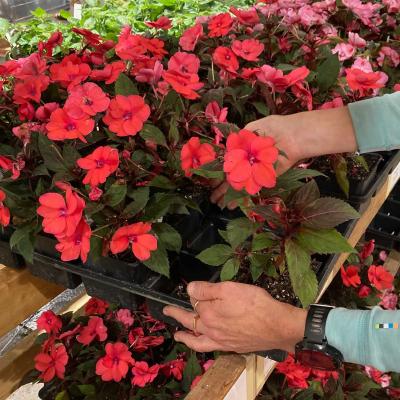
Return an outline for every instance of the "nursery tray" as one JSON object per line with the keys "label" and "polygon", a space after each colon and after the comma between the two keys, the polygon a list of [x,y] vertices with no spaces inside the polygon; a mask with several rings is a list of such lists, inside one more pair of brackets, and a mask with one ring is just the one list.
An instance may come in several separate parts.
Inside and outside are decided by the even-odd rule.
{"label": "nursery tray", "polygon": [[5,228],[0,228],[0,263],[8,267],[16,269],[20,269],[26,266],[23,257],[11,250],[9,240],[13,232],[13,229],[9,227]]}
{"label": "nursery tray", "polygon": [[372,222],[367,231],[365,235],[366,240],[374,239],[377,246],[381,247],[387,250],[400,250],[400,218],[392,216],[379,212]]}

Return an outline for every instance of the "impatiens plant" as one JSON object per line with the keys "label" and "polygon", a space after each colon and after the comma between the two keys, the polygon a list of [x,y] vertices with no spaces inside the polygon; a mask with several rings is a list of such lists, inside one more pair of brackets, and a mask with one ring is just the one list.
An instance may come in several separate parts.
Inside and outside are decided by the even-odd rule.
{"label": "impatiens plant", "polygon": [[199,380],[202,374],[210,365],[212,361],[196,355],[183,345],[174,344],[172,330],[163,323],[154,319],[143,310],[132,312],[126,309],[116,309],[99,299],[91,298],[85,308],[85,315],[79,316],[71,313],[58,316],[51,311],[45,311],[38,319],[37,324],[38,330],[45,331],[36,339],[41,346],[41,350],[35,357],[35,372],[30,376],[45,383],[39,394],[40,398],[45,400],[56,399],[68,399],[73,400],[94,398],[99,399],[159,399],[182,398]]}
{"label": "impatiens plant", "polygon": [[[247,123],[270,114],[285,114],[324,107],[333,107],[369,96],[392,91],[400,73],[389,61],[380,65],[382,47],[398,48],[389,39],[399,37],[395,31],[375,27],[372,33],[367,30],[380,15],[377,10],[358,19],[359,12],[351,5],[300,2],[295,4],[261,3],[247,10],[235,9],[200,20],[177,39],[156,34],[137,35],[126,25],[115,43],[85,29],[73,29],[81,38],[82,46],[66,55],[56,51],[63,46],[61,33],[55,32],[38,46],[38,50],[27,57],[8,61],[0,67],[2,87],[0,122],[4,128],[0,149],[1,189],[4,193],[0,208],[5,216],[10,209],[14,231],[10,239],[11,246],[32,262],[36,236],[41,231],[52,236],[63,261],[80,259],[84,262],[108,255],[129,261],[137,259],[156,272],[169,276],[170,262],[200,227],[180,217],[209,211],[208,197],[217,183],[225,180],[231,185],[225,197],[226,204],[236,202],[242,213],[220,230],[221,239],[197,256],[203,263],[223,267],[221,278],[251,281],[267,276],[289,273],[293,288],[304,306],[313,301],[317,292],[317,279],[310,265],[313,253],[326,254],[353,250],[334,227],[359,215],[350,206],[338,199],[321,196],[312,178],[322,174],[303,165],[277,177],[276,164],[286,156],[273,139],[245,129]],[[352,31],[370,43],[370,48],[351,65],[349,58],[340,62],[335,49],[338,43],[347,42],[347,30]],[[380,17],[396,22],[396,13],[382,6]],[[190,231],[181,238],[182,224]],[[9,218],[2,218],[5,227]]]}

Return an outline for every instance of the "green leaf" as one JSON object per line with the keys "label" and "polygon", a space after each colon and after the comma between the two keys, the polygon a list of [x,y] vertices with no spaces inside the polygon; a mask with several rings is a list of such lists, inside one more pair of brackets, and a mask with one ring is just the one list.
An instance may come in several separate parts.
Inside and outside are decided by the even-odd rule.
{"label": "green leaf", "polygon": [[241,244],[253,234],[259,225],[259,224],[253,222],[247,218],[243,217],[230,221],[227,226],[227,235],[229,244],[234,248]]}
{"label": "green leaf", "polygon": [[139,134],[145,140],[150,140],[156,143],[156,144],[168,147],[167,144],[166,139],[162,131],[157,127],[153,125],[149,124],[145,124]]}
{"label": "green leaf", "polygon": [[249,256],[250,266],[250,271],[252,276],[253,282],[257,281],[257,279],[261,276],[263,272],[265,272],[270,257],[266,254],[252,254]]}
{"label": "green leaf", "polygon": [[349,180],[347,176],[348,171],[347,167],[347,163],[345,158],[341,156],[339,156],[335,163],[334,168],[334,169],[336,180],[338,184],[346,196],[347,197],[349,197],[349,193],[350,185]]}
{"label": "green leaf", "polygon": [[284,182],[295,181],[307,178],[312,178],[318,176],[325,176],[324,174],[318,171],[310,169],[298,168],[292,168],[285,172],[285,173],[278,177],[278,181],[281,183]]}
{"label": "green leaf", "polygon": [[260,114],[264,116],[268,116],[270,113],[270,111],[266,104],[263,102],[261,102],[255,101],[251,103],[257,110]]}
{"label": "green leaf", "polygon": [[126,195],[127,191],[127,185],[125,184],[121,184],[115,183],[110,186],[110,187],[106,192],[104,196],[104,201],[108,206],[113,207],[114,207],[121,203],[124,199]]}
{"label": "green leaf", "polygon": [[96,390],[94,385],[87,384],[85,385],[78,385],[78,387],[81,393],[87,396],[93,396],[96,394]]}
{"label": "green leaf", "polygon": [[118,78],[115,83],[115,94],[118,95],[128,96],[131,95],[137,95],[139,94],[138,90],[136,86],[133,82],[126,74],[122,73],[121,72]]}
{"label": "green leaf", "polygon": [[274,242],[274,237],[271,233],[265,232],[264,233],[256,234],[253,239],[252,244],[252,251],[256,251],[263,250],[272,246]]}
{"label": "green leaf", "polygon": [[176,187],[176,185],[170,181],[171,180],[166,177],[161,175],[159,175],[152,179],[148,185],[150,187],[155,187],[163,189],[175,189]]}
{"label": "green leaf", "polygon": [[302,214],[303,220],[302,224],[304,227],[322,229],[329,229],[334,227],[349,220],[359,218],[359,213],[347,203],[339,199],[327,197],[322,197],[304,208]]}
{"label": "green leaf", "polygon": [[31,11],[31,13],[33,16],[38,18],[43,17],[47,15],[47,13],[43,8],[39,7],[37,8],[33,11]]}
{"label": "green leaf", "polygon": [[24,257],[24,259],[33,264],[34,244],[35,238],[32,232],[22,238],[23,239],[19,240],[15,247],[16,247],[17,251]]}
{"label": "green leaf", "polygon": [[206,249],[196,256],[200,261],[208,265],[219,266],[225,263],[233,254],[233,250],[230,246],[222,244],[216,244]]}
{"label": "green leaf", "polygon": [[230,280],[236,276],[239,270],[240,266],[240,261],[236,258],[232,258],[227,261],[224,264],[220,274],[221,281],[226,281]]}
{"label": "green leaf", "polygon": [[183,371],[183,383],[182,381],[184,392],[189,392],[191,384],[195,377],[196,377],[202,374],[202,370],[200,364],[194,351],[190,351],[190,355],[187,360],[185,367]]}
{"label": "green leaf", "polygon": [[227,205],[231,202],[239,201],[240,200],[248,197],[248,195],[246,192],[242,191],[238,191],[234,190],[230,185],[224,197],[224,207]]}
{"label": "green leaf", "polygon": [[66,167],[71,170],[75,168],[76,168],[76,162],[81,156],[79,152],[72,146],[68,144],[67,144],[63,146],[63,157]]}
{"label": "green leaf", "polygon": [[224,240],[224,241],[228,243],[228,239],[227,232],[224,230],[218,229],[219,234]]}
{"label": "green leaf", "polygon": [[324,229],[318,230],[303,228],[294,236],[296,241],[301,247],[306,248],[309,252],[322,254],[333,253],[339,253],[343,252],[347,253],[355,253],[357,252],[337,230],[333,229]]}
{"label": "green leaf", "polygon": [[149,187],[140,187],[127,193],[127,196],[135,200],[126,206],[122,213],[125,216],[130,217],[134,216],[144,209],[148,202],[149,198]]}
{"label": "green leaf", "polygon": [[293,400],[314,400],[314,391],[312,388],[308,388],[304,390],[302,390],[293,397]]}
{"label": "green leaf", "polygon": [[67,172],[68,170],[65,164],[59,148],[55,143],[48,139],[45,135],[39,134],[38,137],[38,147],[41,155],[44,161],[44,165],[50,170],[56,172]]}
{"label": "green leaf", "polygon": [[196,169],[192,169],[193,174],[199,175],[207,178],[214,179],[223,180],[225,176],[224,172],[222,170],[222,165],[220,161],[216,160],[212,161],[212,162],[202,165],[201,168]]}
{"label": "green leaf", "polygon": [[317,68],[317,80],[318,86],[321,91],[325,91],[329,89],[333,85],[336,83],[339,75],[341,65],[339,60],[337,54],[332,54],[322,62]]}
{"label": "green leaf", "polygon": [[179,253],[181,249],[182,245],[182,239],[180,235],[173,227],[166,223],[156,223],[152,225],[152,229],[156,234],[167,250],[175,251],[175,252]]}
{"label": "green leaf", "polygon": [[55,397],[55,400],[68,400],[70,399],[68,394],[67,391],[63,390],[63,391],[58,393]]}
{"label": "green leaf", "polygon": [[49,172],[45,165],[44,164],[40,164],[33,170],[32,175],[33,176],[50,176]]}
{"label": "green leaf", "polygon": [[294,292],[299,298],[304,308],[308,307],[316,299],[318,290],[318,283],[315,274],[310,267],[311,261],[310,254],[293,240],[290,239],[285,242],[285,252],[288,270]]}
{"label": "green leaf", "polygon": [[294,195],[291,202],[294,208],[301,210],[307,205],[315,201],[320,197],[320,193],[317,185],[314,179],[310,181],[297,190]]}
{"label": "green leaf", "polygon": [[175,114],[171,119],[170,122],[170,126],[168,136],[169,142],[174,146],[179,142],[180,136],[177,122]]}
{"label": "green leaf", "polygon": [[157,250],[151,252],[151,257],[147,260],[142,263],[147,266],[147,267],[156,272],[169,278],[170,270],[170,266],[167,253],[165,249],[162,244],[158,242]]}

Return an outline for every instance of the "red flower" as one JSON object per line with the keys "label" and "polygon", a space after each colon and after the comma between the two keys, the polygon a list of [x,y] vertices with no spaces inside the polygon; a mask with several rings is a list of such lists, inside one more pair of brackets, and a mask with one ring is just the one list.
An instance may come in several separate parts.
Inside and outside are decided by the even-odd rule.
{"label": "red flower", "polygon": [[5,206],[3,202],[4,202],[6,198],[6,194],[0,188],[0,225],[4,227],[8,226],[10,221],[10,213],[9,209]]}
{"label": "red flower", "polygon": [[179,41],[179,45],[181,46],[183,50],[188,51],[193,51],[198,41],[203,35],[203,27],[201,24],[197,24],[192,27],[185,30],[181,37]]}
{"label": "red flower", "polygon": [[17,83],[14,88],[14,92],[13,99],[16,104],[24,104],[30,101],[35,101],[33,102],[39,103],[40,101],[42,92],[47,89],[49,81],[47,76],[43,76],[43,78],[30,79],[26,81]]}
{"label": "red flower", "polygon": [[181,154],[181,166],[184,171],[186,176],[188,177],[192,176],[191,169],[196,169],[203,165],[215,160],[216,154],[211,144],[205,143],[200,143],[199,137],[193,137],[182,147]]}
{"label": "red flower", "polygon": [[221,46],[217,47],[213,54],[213,62],[221,68],[233,73],[238,70],[239,66],[239,64],[238,60],[236,56],[231,49],[227,47],[226,47]]}
{"label": "red flower", "polygon": [[263,83],[269,86],[272,90],[272,92],[276,92],[281,93],[285,92],[285,91],[288,86],[287,80],[284,76],[282,71],[268,65],[264,65],[257,71],[255,71],[258,80]]}
{"label": "red flower", "polygon": [[212,17],[209,21],[208,25],[209,33],[209,37],[219,37],[224,36],[229,33],[233,23],[233,20],[229,13],[222,13]]}
{"label": "red flower", "polygon": [[230,8],[230,12],[235,15],[240,23],[244,25],[252,26],[258,24],[260,21],[259,17],[255,8],[251,8],[246,10],[241,10],[234,8],[236,7],[231,6]]}
{"label": "red flower", "polygon": [[359,298],[365,298],[369,296],[372,290],[371,288],[365,285],[363,285],[359,288],[358,293]]}
{"label": "red flower", "polygon": [[109,146],[99,146],[89,155],[83,158],[77,159],[77,165],[81,168],[89,171],[88,172],[83,180],[83,184],[88,184],[93,187],[96,187],[106,181],[107,177],[116,171],[119,165],[119,155],[118,150]]}
{"label": "red flower", "polygon": [[371,284],[378,290],[391,289],[393,285],[394,276],[382,266],[371,265],[368,270],[368,278]]}
{"label": "red flower", "polygon": [[308,75],[309,75],[310,71],[307,67],[303,66],[304,67],[300,67],[293,70],[288,74],[285,77],[288,86],[291,86],[301,82],[305,80]]}
{"label": "red flower", "polygon": [[80,257],[83,262],[86,262],[90,249],[90,240],[92,232],[90,227],[82,217],[80,222],[71,236],[56,236],[59,242],[56,246],[56,250],[60,252],[62,261],[69,261],[78,259]]}
{"label": "red flower", "polygon": [[113,343],[107,343],[105,347],[106,355],[98,360],[96,364],[96,374],[100,376],[102,380],[106,382],[112,380],[116,382],[120,382],[124,378],[125,378],[129,368],[129,366],[134,364],[134,360],[128,348],[125,344],[120,342]]}
{"label": "red flower", "polygon": [[35,114],[35,112],[34,108],[31,103],[27,102],[19,106],[17,111],[20,120],[23,121],[27,120],[30,121],[34,118]]}
{"label": "red flower", "polygon": [[294,95],[300,100],[303,107],[307,107],[307,108],[310,112],[313,108],[313,99],[310,90],[304,87],[303,83],[299,82],[294,85],[291,89]]}
{"label": "red flower", "polygon": [[105,81],[106,84],[110,84],[115,82],[118,78],[121,72],[125,71],[126,66],[124,62],[122,61],[117,61],[106,65],[104,69],[102,70],[93,70],[90,76],[91,79],[97,81]]}
{"label": "red flower", "polygon": [[[18,59],[14,65],[10,64],[11,69],[10,73],[12,73],[14,77],[24,81],[33,80],[37,80],[42,81],[43,85],[47,87],[50,78],[44,75],[47,70],[47,64],[45,59],[41,57],[38,53],[34,53],[27,57]],[[12,61],[7,62],[12,64]]]}
{"label": "red flower", "polygon": [[62,327],[62,322],[60,318],[56,315],[55,315],[53,311],[49,310],[50,311],[46,311],[41,314],[37,321],[37,329],[40,330],[44,330],[47,334],[51,335],[54,334],[58,334]]}
{"label": "red flower", "polygon": [[375,240],[370,240],[369,242],[364,245],[360,253],[359,252],[359,256],[362,262],[366,260],[373,252],[375,247]]}
{"label": "red flower", "polygon": [[172,22],[169,18],[165,16],[160,16],[156,21],[150,22],[145,22],[146,25],[153,28],[165,30],[169,30],[172,26]]}
{"label": "red flower", "polygon": [[67,341],[69,341],[76,335],[81,331],[81,324],[77,324],[73,329],[66,331],[59,335],[58,339],[64,341],[64,343]]}
{"label": "red flower", "polygon": [[58,108],[51,114],[50,119],[46,126],[49,139],[54,140],[79,139],[86,143],[85,137],[93,131],[95,125],[95,121],[86,115],[79,119],[74,118],[67,112],[69,110]]}
{"label": "red flower", "polygon": [[155,236],[148,233],[151,229],[151,224],[147,223],[140,222],[119,228],[114,234],[111,240],[110,249],[113,254],[117,254],[126,250],[131,245],[133,254],[137,258],[142,261],[146,260],[150,258],[150,252],[157,249],[157,239]]}
{"label": "red flower", "polygon": [[276,368],[278,372],[284,374],[286,377],[289,387],[300,389],[304,389],[308,388],[308,384],[307,379],[310,377],[311,369],[303,366],[295,361],[292,355],[289,355],[285,361],[277,364]]}
{"label": "red flower", "polygon": [[134,323],[134,319],[129,309],[120,309],[116,312],[115,317],[116,315],[116,320],[120,322],[128,328]]}
{"label": "red flower", "polygon": [[88,78],[91,72],[90,66],[82,61],[75,53],[71,54],[71,55],[64,57],[61,63],[56,64],[52,64],[50,68],[51,79],[56,82],[60,82],[60,85],[65,88],[71,89],[75,86],[80,84]]}
{"label": "red flower", "polygon": [[160,345],[164,342],[164,336],[149,336],[145,337],[144,334],[143,328],[137,327],[130,331],[128,336],[128,340],[131,346],[137,353],[144,352],[150,347],[156,347]]}
{"label": "red flower", "polygon": [[271,188],[275,186],[276,182],[276,172],[273,167],[273,163],[275,163],[278,157],[278,149],[274,146],[275,142],[271,137],[261,137],[250,131],[246,130],[242,130],[238,133],[231,133],[228,137],[226,145],[227,150],[224,159],[224,171],[227,175],[227,179],[231,186],[236,190],[240,190],[244,189],[250,194],[256,194],[262,187]]}
{"label": "red flower", "polygon": [[135,78],[138,82],[147,83],[151,85],[156,85],[160,80],[162,76],[164,69],[163,65],[157,60],[152,68],[143,68],[139,70],[135,74]]}
{"label": "red flower", "polygon": [[226,122],[226,120],[228,112],[228,108],[226,107],[225,107],[221,109],[219,105],[216,101],[211,101],[207,106],[205,110],[205,115],[208,120],[213,123],[222,123]]}
{"label": "red flower", "polygon": [[55,31],[46,42],[39,42],[39,51],[41,51],[45,50],[46,52],[46,56],[51,58],[53,54],[53,50],[57,45],[61,45],[63,41],[63,37],[62,32],[58,31]]}
{"label": "red flower", "polygon": [[205,85],[199,81],[199,76],[196,74],[183,74],[176,71],[164,71],[163,76],[164,80],[171,85],[173,89],[184,97],[191,100],[197,99],[201,96],[197,93],[195,91],[200,89]]}
{"label": "red flower", "polygon": [[354,286],[352,287],[357,287],[361,284],[361,280],[359,274],[359,267],[351,265],[346,268],[346,270],[342,265],[341,268],[341,276],[343,284],[347,287]]}
{"label": "red flower", "polygon": [[61,194],[55,193],[47,193],[40,196],[39,201],[40,205],[37,211],[38,214],[44,218],[42,224],[44,232],[56,235],[69,237],[73,235],[79,223],[80,223],[85,205],[85,201],[70,189],[67,189],[65,199]]}
{"label": "red flower", "polygon": [[68,355],[66,349],[64,345],[60,344],[51,348],[49,353],[40,353],[34,358],[35,364],[35,369],[41,372],[40,378],[45,382],[49,382],[56,376],[60,379],[64,379],[65,367],[68,362]]}
{"label": "red flower", "polygon": [[148,366],[147,362],[143,361],[139,361],[141,362],[136,362],[132,369],[133,377],[131,381],[132,385],[140,387],[145,387],[147,383],[153,382],[157,376],[160,369],[160,365],[156,364],[151,367]]}
{"label": "red flower", "polygon": [[80,333],[77,337],[77,341],[82,344],[88,346],[97,336],[97,340],[101,342],[105,341],[107,338],[107,328],[104,324],[102,318],[94,316],[90,318],[87,326],[83,327]]}
{"label": "red flower", "polygon": [[35,118],[41,121],[47,121],[49,120],[51,115],[55,110],[59,108],[59,104],[55,102],[50,102],[52,103],[46,103],[42,106],[41,106],[37,109],[35,114]]}
{"label": "red flower", "polygon": [[85,114],[90,116],[94,116],[98,113],[105,111],[108,107],[110,103],[110,100],[100,87],[94,83],[89,82],[82,85],[75,86],[71,91],[66,103],[65,106],[69,115],[76,119],[85,118]]}
{"label": "red flower", "polygon": [[331,378],[337,381],[339,379],[339,375],[338,371],[326,371],[314,369],[312,370],[313,380],[318,381],[322,383],[322,385],[326,385],[329,379]]}
{"label": "red flower", "polygon": [[379,72],[365,72],[359,69],[355,68],[346,69],[346,79],[350,88],[354,91],[359,91],[362,96],[367,93],[371,89],[376,89],[381,88],[385,86],[381,80],[382,76]]}
{"label": "red flower", "polygon": [[188,73],[189,74],[197,74],[200,66],[200,59],[196,55],[184,52],[176,52],[170,59],[168,63],[168,71],[175,71],[184,74]]}
{"label": "red flower", "polygon": [[233,52],[238,56],[248,61],[259,61],[258,56],[262,53],[264,49],[264,45],[259,40],[253,39],[247,39],[243,41],[237,40],[233,41],[232,48]]}
{"label": "red flower", "polygon": [[104,123],[108,126],[111,131],[117,134],[117,136],[135,136],[142,128],[144,123],[150,115],[150,108],[144,101],[142,97],[135,95],[125,96],[117,95],[111,102],[106,114],[103,119]]}
{"label": "red flower", "polygon": [[161,370],[168,379],[171,375],[174,376],[178,381],[182,380],[183,372],[185,366],[185,362],[184,360],[179,358],[179,359],[174,360],[166,363],[161,366]]}
{"label": "red flower", "polygon": [[84,37],[86,42],[91,45],[96,47],[97,46],[101,43],[101,39],[100,35],[94,33],[89,30],[82,28],[77,28],[75,27],[71,30],[75,33]]}
{"label": "red flower", "polygon": [[85,307],[85,314],[88,315],[94,315],[92,314],[102,315],[106,312],[109,306],[107,302],[97,298],[91,297],[93,298],[90,298]]}

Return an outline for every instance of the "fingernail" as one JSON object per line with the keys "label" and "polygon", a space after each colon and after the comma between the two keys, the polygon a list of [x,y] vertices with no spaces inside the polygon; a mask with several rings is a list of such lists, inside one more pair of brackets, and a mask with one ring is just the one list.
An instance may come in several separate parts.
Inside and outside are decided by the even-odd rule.
{"label": "fingernail", "polygon": [[168,316],[168,306],[167,306],[163,308],[163,314],[167,316]]}
{"label": "fingernail", "polygon": [[192,294],[194,290],[194,283],[189,283],[187,287],[187,292],[190,297],[192,297]]}
{"label": "fingernail", "polygon": [[177,334],[174,334],[174,340],[179,342],[180,340],[179,339],[179,335],[180,337],[179,333],[175,333]]}

